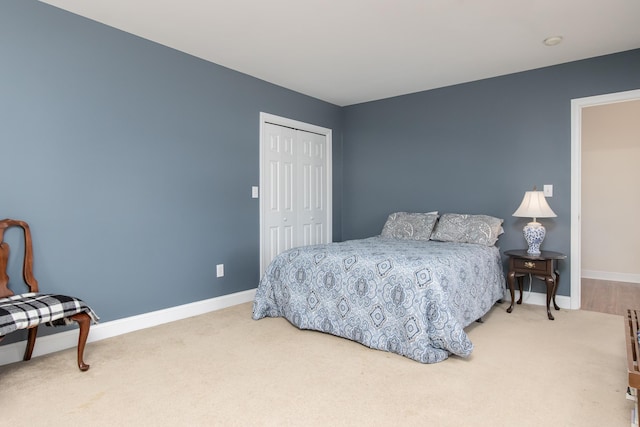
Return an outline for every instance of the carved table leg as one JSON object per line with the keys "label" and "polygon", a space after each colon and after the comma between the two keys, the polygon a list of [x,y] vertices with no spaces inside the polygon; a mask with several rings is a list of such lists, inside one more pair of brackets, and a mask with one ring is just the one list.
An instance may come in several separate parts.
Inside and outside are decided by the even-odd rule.
{"label": "carved table leg", "polygon": [[[547,288],[547,292],[546,305],[548,317],[549,320],[554,320],[554,318],[550,310],[550,303],[552,298],[554,298],[554,294],[555,282],[554,278],[550,276],[546,276],[548,277],[545,277],[545,281]],[[554,305],[555,303],[555,298],[554,300]]]}
{"label": "carved table leg", "polygon": [[553,295],[553,302],[555,310],[560,310],[560,307],[557,305],[556,300],[556,295],[559,284],[560,276],[558,271],[555,271],[555,275],[556,275],[554,288]]}
{"label": "carved table leg", "polygon": [[515,272],[511,271],[508,273],[507,280],[508,284],[510,293],[511,300],[509,308],[507,309],[507,313],[511,313],[513,310],[515,298],[514,295],[514,288]]}
{"label": "carved table leg", "polygon": [[83,312],[70,317],[79,324],[79,335],[77,353],[77,360],[78,366],[81,371],[87,371],[90,367],[90,365],[84,363],[83,359],[83,355],[85,346],[88,336],[90,328],[90,324],[91,320],[89,315]]}
{"label": "carved table leg", "polygon": [[519,298],[517,302],[517,304],[522,304],[523,298],[523,292],[524,288],[523,283],[524,276],[519,276],[517,278],[519,290]]}

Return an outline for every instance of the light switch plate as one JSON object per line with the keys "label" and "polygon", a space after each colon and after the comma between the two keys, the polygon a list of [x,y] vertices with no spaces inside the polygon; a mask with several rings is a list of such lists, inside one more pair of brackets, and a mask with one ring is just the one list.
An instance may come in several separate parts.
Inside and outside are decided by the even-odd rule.
{"label": "light switch plate", "polygon": [[553,197],[553,185],[544,185],[543,188],[543,193],[545,197]]}
{"label": "light switch plate", "polygon": [[258,198],[259,196],[259,190],[258,186],[252,186],[252,198]]}

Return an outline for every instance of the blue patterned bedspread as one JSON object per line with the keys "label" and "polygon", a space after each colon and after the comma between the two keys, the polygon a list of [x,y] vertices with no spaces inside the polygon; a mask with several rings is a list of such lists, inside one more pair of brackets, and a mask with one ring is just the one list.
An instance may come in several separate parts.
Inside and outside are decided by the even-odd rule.
{"label": "blue patterned bedspread", "polygon": [[278,255],[268,267],[258,287],[253,306],[253,318],[284,317],[298,328],[316,330],[353,340],[371,348],[393,352],[424,363],[440,362],[452,354],[466,357],[473,351],[473,345],[463,329],[489,311],[495,303],[504,297],[505,281],[498,248],[475,244],[387,239],[378,236],[359,240],[295,248]]}

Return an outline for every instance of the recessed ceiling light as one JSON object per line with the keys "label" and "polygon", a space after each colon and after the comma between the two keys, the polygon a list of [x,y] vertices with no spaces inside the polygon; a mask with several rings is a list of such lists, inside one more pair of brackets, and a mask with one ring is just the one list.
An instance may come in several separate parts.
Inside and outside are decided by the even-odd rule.
{"label": "recessed ceiling light", "polygon": [[547,46],[554,46],[559,44],[562,42],[563,38],[562,36],[552,36],[547,38],[542,42]]}

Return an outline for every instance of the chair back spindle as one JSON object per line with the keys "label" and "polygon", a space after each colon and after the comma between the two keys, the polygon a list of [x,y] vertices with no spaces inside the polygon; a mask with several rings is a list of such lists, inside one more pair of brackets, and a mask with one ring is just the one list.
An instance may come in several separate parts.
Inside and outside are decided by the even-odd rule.
{"label": "chair back spindle", "polygon": [[33,253],[31,233],[27,223],[23,221],[10,219],[0,220],[0,298],[11,296],[15,294],[8,287],[9,281],[9,277],[7,273],[8,261],[10,250],[8,243],[4,241],[4,231],[10,227],[15,226],[22,228],[24,237],[23,277],[26,284],[29,288],[31,292],[38,292],[38,283],[33,274]]}

